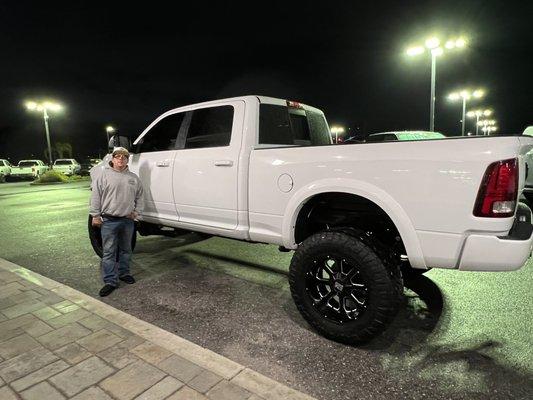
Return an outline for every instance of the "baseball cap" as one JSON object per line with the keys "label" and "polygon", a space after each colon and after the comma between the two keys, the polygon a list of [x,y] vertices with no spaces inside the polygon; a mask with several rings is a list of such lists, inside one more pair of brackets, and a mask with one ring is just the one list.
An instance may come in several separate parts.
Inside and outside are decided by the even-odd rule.
{"label": "baseball cap", "polygon": [[125,155],[123,156],[129,157],[129,152],[126,148],[122,147],[115,147],[112,153],[112,156],[114,156],[118,154]]}

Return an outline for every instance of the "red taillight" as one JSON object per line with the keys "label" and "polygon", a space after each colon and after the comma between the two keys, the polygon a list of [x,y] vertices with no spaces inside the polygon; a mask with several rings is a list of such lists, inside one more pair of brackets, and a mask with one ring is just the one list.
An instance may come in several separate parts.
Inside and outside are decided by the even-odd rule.
{"label": "red taillight", "polygon": [[515,211],[518,194],[518,161],[516,158],[495,162],[490,164],[485,173],[478,194],[474,210],[474,215],[478,217],[486,217],[501,218],[513,216]]}

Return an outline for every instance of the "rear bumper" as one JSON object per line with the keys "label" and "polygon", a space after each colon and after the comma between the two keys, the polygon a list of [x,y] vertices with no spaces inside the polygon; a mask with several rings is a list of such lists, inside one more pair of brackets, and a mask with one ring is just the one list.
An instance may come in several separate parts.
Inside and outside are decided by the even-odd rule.
{"label": "rear bumper", "polygon": [[531,211],[525,204],[519,203],[517,210],[514,224],[507,236],[492,236],[480,234],[471,234],[466,238],[460,258],[459,267],[460,270],[474,271],[510,271],[519,269],[523,266],[531,254],[533,243],[533,231]]}

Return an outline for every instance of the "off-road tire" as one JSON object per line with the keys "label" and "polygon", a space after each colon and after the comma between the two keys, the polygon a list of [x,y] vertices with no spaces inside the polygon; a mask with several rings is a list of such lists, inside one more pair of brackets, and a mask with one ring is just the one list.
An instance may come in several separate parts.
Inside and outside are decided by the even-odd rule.
{"label": "off-road tire", "polygon": [[[379,258],[375,251],[354,234],[336,231],[325,231],[313,235],[300,244],[291,261],[289,279],[292,297],[298,309],[306,321],[324,336],[335,341],[350,344],[365,342],[379,335],[387,326],[397,313],[403,288],[399,267],[390,265]],[[343,276],[338,274],[339,267],[351,272],[344,279],[331,280],[329,287],[325,280]],[[323,264],[329,265],[332,274],[324,273]],[[356,303],[352,298],[355,292]],[[334,290],[338,295],[333,295]],[[338,305],[339,311],[334,306]]]}
{"label": "off-road tire", "polygon": [[412,279],[420,276],[430,271],[431,269],[432,268],[422,269],[412,268],[407,261],[406,263],[401,265],[401,269],[402,275],[404,279]]}
{"label": "off-road tire", "polygon": [[[93,249],[98,256],[102,259],[103,253],[102,240],[101,235],[101,231],[100,227],[96,227],[92,225],[92,218],[89,214],[88,221],[88,232],[90,241]],[[136,226],[135,225],[131,243],[132,251],[135,249],[137,232]]]}

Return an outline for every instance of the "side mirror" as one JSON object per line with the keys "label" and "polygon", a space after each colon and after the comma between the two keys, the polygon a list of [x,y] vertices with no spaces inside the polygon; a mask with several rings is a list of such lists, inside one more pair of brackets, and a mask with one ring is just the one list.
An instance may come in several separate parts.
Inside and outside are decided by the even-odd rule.
{"label": "side mirror", "polygon": [[125,136],[121,136],[117,134],[118,135],[113,135],[110,139],[108,145],[109,148],[112,149],[116,147],[123,147],[127,149],[129,151],[131,147],[130,144],[129,138]]}

